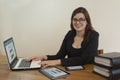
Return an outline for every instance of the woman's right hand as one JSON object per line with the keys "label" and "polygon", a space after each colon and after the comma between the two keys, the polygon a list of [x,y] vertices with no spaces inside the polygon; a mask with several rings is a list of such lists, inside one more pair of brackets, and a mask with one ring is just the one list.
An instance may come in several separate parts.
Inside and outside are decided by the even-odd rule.
{"label": "woman's right hand", "polygon": [[28,61],[37,60],[47,60],[47,56],[45,55],[42,55],[38,56],[34,56],[27,59]]}

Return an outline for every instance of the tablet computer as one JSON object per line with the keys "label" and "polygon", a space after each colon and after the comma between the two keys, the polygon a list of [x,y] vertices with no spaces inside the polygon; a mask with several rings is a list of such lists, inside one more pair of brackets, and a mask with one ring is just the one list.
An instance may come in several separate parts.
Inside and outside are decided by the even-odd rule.
{"label": "tablet computer", "polygon": [[59,78],[66,77],[71,74],[67,72],[62,70],[63,69],[60,69],[56,67],[48,67],[50,68],[40,69],[39,72],[40,72],[46,76],[51,79],[55,79]]}
{"label": "tablet computer", "polygon": [[81,70],[86,69],[82,66],[80,65],[78,66],[66,66],[65,69],[68,70]]}

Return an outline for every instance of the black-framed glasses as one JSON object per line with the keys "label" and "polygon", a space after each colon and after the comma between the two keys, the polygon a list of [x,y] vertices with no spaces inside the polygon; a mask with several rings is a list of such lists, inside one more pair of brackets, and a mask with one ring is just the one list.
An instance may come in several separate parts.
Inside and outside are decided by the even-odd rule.
{"label": "black-framed glasses", "polygon": [[83,18],[78,18],[80,19],[73,18],[73,22],[78,22],[76,21],[83,22],[87,19]]}

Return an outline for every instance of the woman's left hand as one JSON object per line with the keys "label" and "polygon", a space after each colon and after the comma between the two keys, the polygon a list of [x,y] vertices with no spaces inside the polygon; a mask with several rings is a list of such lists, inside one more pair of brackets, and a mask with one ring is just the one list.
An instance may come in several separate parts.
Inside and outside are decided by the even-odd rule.
{"label": "woman's left hand", "polygon": [[38,64],[41,64],[43,68],[50,66],[56,66],[61,64],[61,60],[46,60],[48,61],[43,61],[40,63]]}

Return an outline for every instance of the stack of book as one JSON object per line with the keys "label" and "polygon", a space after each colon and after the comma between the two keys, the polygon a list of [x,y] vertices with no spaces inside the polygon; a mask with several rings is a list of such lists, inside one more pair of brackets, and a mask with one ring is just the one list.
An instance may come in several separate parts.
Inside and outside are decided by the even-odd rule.
{"label": "stack of book", "polygon": [[95,56],[95,58],[94,63],[95,61],[93,71],[94,72],[98,74],[108,78],[108,79],[113,80],[117,78],[117,80],[120,76],[120,53],[118,52],[109,52],[111,53],[106,53]]}

